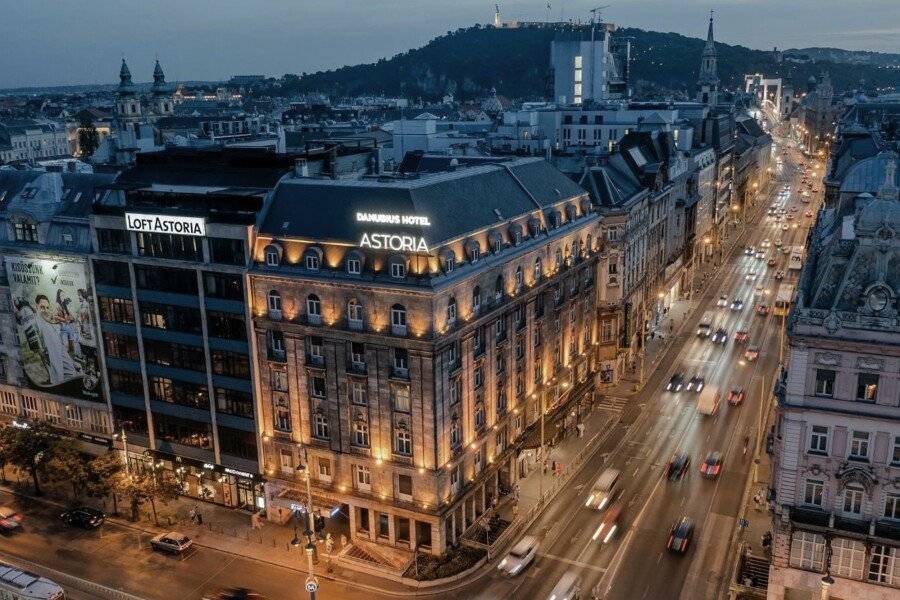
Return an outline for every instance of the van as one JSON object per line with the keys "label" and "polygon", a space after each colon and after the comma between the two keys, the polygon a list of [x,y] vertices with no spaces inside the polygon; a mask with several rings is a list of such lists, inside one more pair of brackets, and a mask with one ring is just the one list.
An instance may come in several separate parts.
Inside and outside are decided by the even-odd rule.
{"label": "van", "polygon": [[580,596],[580,589],[581,581],[577,574],[571,571],[567,571],[561,578],[550,594],[547,600],[577,600]]}
{"label": "van", "polygon": [[620,477],[620,473],[617,469],[607,468],[598,478],[593,485],[585,506],[597,510],[602,510],[610,504],[617,494],[618,490],[618,482]]}
{"label": "van", "polygon": [[697,408],[700,413],[706,415],[714,415],[718,412],[720,397],[718,386],[707,386],[701,393],[698,403]]}

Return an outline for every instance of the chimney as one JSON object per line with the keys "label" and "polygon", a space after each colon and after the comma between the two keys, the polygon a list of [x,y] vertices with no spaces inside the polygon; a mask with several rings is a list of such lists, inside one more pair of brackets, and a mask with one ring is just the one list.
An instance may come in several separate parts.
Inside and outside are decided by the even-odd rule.
{"label": "chimney", "polygon": [[296,178],[309,177],[309,171],[307,162],[306,158],[296,158],[294,166],[294,177]]}

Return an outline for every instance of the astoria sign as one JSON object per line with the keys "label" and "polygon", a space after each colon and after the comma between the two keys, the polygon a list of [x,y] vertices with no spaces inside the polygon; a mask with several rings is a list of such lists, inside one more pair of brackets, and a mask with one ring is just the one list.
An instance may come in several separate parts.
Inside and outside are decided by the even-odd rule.
{"label": "astoria sign", "polygon": [[[376,250],[389,250],[397,252],[420,253],[428,253],[429,249],[424,237],[406,234],[398,234],[383,232],[364,232],[359,244],[360,248],[368,248]],[[360,223],[370,223],[386,225],[429,227],[430,223],[428,216],[356,212],[356,221]]]}
{"label": "astoria sign", "polygon": [[125,213],[127,230],[139,232],[170,234],[192,236],[205,236],[205,218],[179,216]]}

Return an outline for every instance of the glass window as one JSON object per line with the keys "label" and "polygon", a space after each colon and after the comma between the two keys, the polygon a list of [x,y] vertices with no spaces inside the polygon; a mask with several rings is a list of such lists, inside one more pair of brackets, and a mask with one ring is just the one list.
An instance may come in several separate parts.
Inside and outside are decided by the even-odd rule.
{"label": "glass window", "polygon": [[218,338],[242,341],[247,341],[247,334],[246,323],[243,315],[232,313],[207,310],[207,318],[208,332],[209,336]]}
{"label": "glass window", "polygon": [[347,309],[347,313],[348,321],[352,324],[361,324],[363,320],[363,307],[356,299],[352,299],[348,302]]}
{"label": "glass window", "polygon": [[355,480],[358,487],[368,488],[371,484],[370,471],[369,466],[357,465],[355,467]]}
{"label": "glass window", "polygon": [[317,296],[313,294],[308,296],[307,301],[307,311],[308,315],[313,316],[321,316],[321,304],[320,300]]}
{"label": "glass window", "polygon": [[402,263],[398,262],[391,262],[390,269],[391,277],[396,278],[404,278],[406,275],[406,265]]}
{"label": "glass window", "polygon": [[454,416],[451,420],[450,435],[450,442],[451,446],[455,448],[459,446],[461,442],[461,432],[460,423],[458,418]]}
{"label": "glass window", "polygon": [[[208,238],[209,244],[210,262],[214,263],[234,265],[246,265],[246,256],[244,240],[240,239]],[[276,252],[276,266],[277,264],[277,250]],[[268,264],[268,252],[266,258]]]}
{"label": "glass window", "polygon": [[305,263],[306,269],[313,271],[318,271],[320,267],[320,257],[315,253],[311,252],[306,255],[305,259]]}
{"label": "glass window", "polygon": [[478,402],[475,407],[474,418],[475,430],[481,431],[485,424],[485,408],[483,402]]}
{"label": "glass window", "polygon": [[413,494],[413,484],[412,477],[409,475],[400,474],[398,477],[398,491],[399,495],[404,496],[411,497]]}
{"label": "glass window", "polygon": [[821,572],[824,567],[825,541],[823,536],[815,533],[803,531],[795,531],[793,534],[790,553],[790,566],[797,568]]}
{"label": "glass window", "polygon": [[[207,297],[220,299],[242,301],[244,300],[243,281],[240,275],[220,273],[204,272],[203,276],[205,293]],[[196,290],[196,283],[193,288]]]}
{"label": "glass window", "polygon": [[105,332],[103,334],[104,346],[107,357],[137,361],[139,356],[137,341],[135,337]]}
{"label": "glass window", "polygon": [[859,541],[836,537],[832,539],[831,544],[832,555],[831,562],[831,569],[834,575],[846,578],[860,580],[863,578],[863,574],[865,563],[865,544]]}
{"label": "glass window", "polygon": [[328,439],[330,435],[330,430],[327,418],[323,413],[317,413],[314,415],[313,436],[322,439]]}
{"label": "glass window", "polygon": [[147,362],[156,363],[165,366],[198,371],[206,371],[205,353],[201,347],[180,344],[145,338],[144,343],[145,358]]}
{"label": "glass window", "polygon": [[126,370],[110,368],[107,371],[110,389],[111,391],[138,397],[143,397],[143,380],[140,373]]}
{"label": "glass window", "polygon": [[192,236],[156,233],[137,232],[137,241],[138,255],[150,257],[180,260],[203,261],[202,244],[202,238]]}
{"label": "glass window", "polygon": [[888,493],[885,496],[883,516],[886,518],[894,520],[900,520],[900,494]]}
{"label": "glass window", "polygon": [[455,299],[451,297],[448,302],[447,315],[448,323],[452,324],[455,323],[457,316],[457,305]]}
{"label": "glass window", "polygon": [[359,405],[367,405],[367,389],[366,382],[357,380],[351,380],[351,403]]}
{"label": "glass window", "polygon": [[164,292],[196,295],[198,290],[196,272],[185,269],[163,268],[157,266],[141,265],[135,265],[136,286],[141,289]]}
{"label": "glass window", "polygon": [[207,386],[185,381],[175,380],[160,376],[153,376],[148,379],[151,399],[158,401],[196,408],[209,410],[209,399]]}
{"label": "glass window", "polygon": [[853,431],[850,442],[849,458],[857,460],[868,460],[869,456],[869,440],[870,434],[867,432]]}
{"label": "glass window", "polygon": [[267,266],[278,266],[280,263],[280,256],[279,252],[277,248],[272,246],[268,246],[265,251],[265,261]]}
{"label": "glass window", "polygon": [[816,369],[815,396],[833,397],[836,374],[834,370]]}
{"label": "glass window", "polygon": [[133,303],[131,299],[114,298],[110,297],[100,296],[98,302],[101,321],[113,322],[131,324],[135,323]]}
{"label": "glass window", "polygon": [[391,315],[391,322],[393,326],[400,327],[406,327],[406,310],[402,305],[396,304],[392,306]]}
{"label": "glass window", "polygon": [[878,384],[879,378],[878,374],[866,373],[861,373],[858,374],[858,379],[856,396],[856,400],[866,402],[875,402],[877,397]]}
{"label": "glass window", "polygon": [[853,484],[848,484],[844,491],[843,512],[851,514],[860,515],[862,511],[862,507],[864,496],[864,490],[860,486]]}
{"label": "glass window", "polygon": [[454,405],[461,400],[462,396],[462,379],[458,377],[450,381],[449,390],[449,402],[451,406]]}
{"label": "glass window", "polygon": [[218,426],[218,435],[220,450],[222,454],[238,457],[247,460],[251,460],[255,461],[258,457],[257,453],[256,436],[254,432],[240,430],[222,426]]}
{"label": "glass window", "polygon": [[156,437],[161,440],[204,449],[212,449],[212,429],[211,424],[154,412],[153,420]]}
{"label": "glass window", "polygon": [[324,398],[326,394],[325,377],[310,377],[311,392],[312,396],[319,398]]}
{"label": "glass window", "polygon": [[142,324],[144,327],[198,334],[202,332],[200,309],[169,304],[160,304],[148,302],[141,302],[139,306]]}
{"label": "glass window", "polygon": [[118,229],[100,228],[96,228],[99,252],[104,253],[131,254],[131,249],[130,240],[127,231]]}
{"label": "glass window", "polygon": [[287,375],[286,371],[278,369],[273,369],[271,372],[271,386],[273,391],[287,392],[288,388]]}
{"label": "glass window", "polygon": [[355,421],[353,428],[353,441],[354,445],[362,447],[369,447],[369,424],[363,421]]}
{"label": "glass window", "polygon": [[121,287],[131,287],[131,278],[128,263],[115,261],[93,261],[94,281],[99,285],[107,285]]}
{"label": "glass window", "polygon": [[249,418],[253,418],[254,414],[254,405],[252,395],[248,392],[221,387],[215,387],[215,395],[217,412],[232,415]]}
{"label": "glass window", "polygon": [[398,454],[408,456],[412,454],[411,439],[411,434],[406,428],[398,428],[396,432],[395,441],[395,452]]}
{"label": "glass window", "polygon": [[804,500],[804,504],[822,507],[823,503],[823,498],[824,482],[820,480],[806,480],[805,487]]}
{"label": "glass window", "polygon": [[816,454],[827,454],[828,438],[828,426],[813,425],[811,429],[809,452]]}
{"label": "glass window", "polygon": [[394,385],[391,387],[393,407],[395,411],[406,412],[410,412],[411,408],[410,395],[410,390],[409,386],[401,385]]}
{"label": "glass window", "polygon": [[352,254],[347,260],[347,272],[350,274],[361,274],[361,263],[360,258]]}
{"label": "glass window", "polygon": [[885,545],[873,544],[871,548],[868,577],[869,581],[891,585],[895,585],[900,584],[900,549]]}
{"label": "glass window", "polygon": [[894,437],[893,444],[893,448],[891,456],[891,464],[896,465],[900,464],[900,435]]}

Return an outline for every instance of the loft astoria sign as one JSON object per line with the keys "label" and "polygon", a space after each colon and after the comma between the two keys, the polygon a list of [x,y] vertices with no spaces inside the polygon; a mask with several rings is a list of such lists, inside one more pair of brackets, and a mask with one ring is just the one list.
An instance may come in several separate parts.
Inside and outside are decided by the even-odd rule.
{"label": "loft astoria sign", "polygon": [[[379,232],[363,232],[359,246],[363,248],[370,248],[376,250],[389,250],[399,252],[422,253],[428,254],[429,250],[424,237],[406,234],[398,234]],[[374,223],[384,225],[392,225],[430,227],[429,218],[425,216],[356,212],[356,221],[363,223]]]}
{"label": "loft astoria sign", "polygon": [[193,236],[205,236],[205,218],[179,216],[125,213],[127,230],[140,232],[169,234]]}

